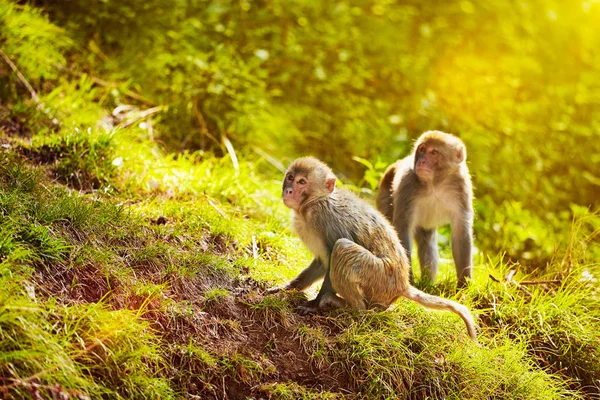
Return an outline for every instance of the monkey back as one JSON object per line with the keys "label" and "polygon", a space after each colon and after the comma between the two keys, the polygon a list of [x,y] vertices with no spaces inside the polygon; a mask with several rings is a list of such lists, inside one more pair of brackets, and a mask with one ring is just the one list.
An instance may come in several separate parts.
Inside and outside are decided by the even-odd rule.
{"label": "monkey back", "polygon": [[351,192],[345,189],[336,189],[333,193],[308,204],[303,209],[301,213],[296,214],[294,225],[300,236],[315,255],[319,254],[313,250],[317,245],[307,242],[308,236],[303,234],[302,228],[309,226],[316,230],[315,235],[321,238],[323,249],[328,259],[336,242],[340,239],[348,239],[365,248],[378,257],[388,261],[393,264],[407,274],[407,268],[399,268],[398,266],[407,266],[406,256],[394,229],[384,216],[372,206],[359,198]]}

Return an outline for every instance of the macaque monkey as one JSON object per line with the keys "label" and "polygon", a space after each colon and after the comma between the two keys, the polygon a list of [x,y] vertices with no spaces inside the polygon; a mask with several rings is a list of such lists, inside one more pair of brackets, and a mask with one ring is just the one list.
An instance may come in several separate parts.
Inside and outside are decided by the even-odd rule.
{"label": "macaque monkey", "polygon": [[[437,226],[451,223],[451,243],[453,256],[457,273],[458,287],[463,287],[472,274],[472,245],[473,239],[472,226],[474,214],[472,204],[472,185],[466,162],[466,149],[462,141],[455,136],[438,131],[429,131],[422,134],[415,144],[413,154],[389,166],[380,183],[377,201],[377,207],[392,223],[405,250],[410,263],[411,260],[412,237],[416,241],[422,274],[434,283],[438,267]],[[412,268],[410,268],[411,279],[412,283]]]}
{"label": "macaque monkey", "polygon": [[295,160],[285,173],[282,195],[284,204],[295,212],[293,223],[295,230],[315,257],[312,263],[287,285],[286,289],[304,290],[317,280],[324,279],[321,289],[316,298],[300,306],[300,313],[306,314],[325,309],[349,306],[358,310],[373,309],[385,310],[402,295],[428,308],[452,311],[462,318],[472,339],[476,341],[476,330],[475,323],[467,307],[450,300],[427,294],[411,286],[409,282],[409,264],[404,250],[392,226],[379,211],[347,190],[336,188],[336,177],[328,166],[315,158],[307,157]]}

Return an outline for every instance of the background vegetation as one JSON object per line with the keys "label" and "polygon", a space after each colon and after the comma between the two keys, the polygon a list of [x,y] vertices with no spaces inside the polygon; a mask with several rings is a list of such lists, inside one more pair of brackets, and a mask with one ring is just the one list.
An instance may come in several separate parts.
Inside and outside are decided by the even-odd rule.
{"label": "background vegetation", "polygon": [[[286,1],[148,0],[143,2],[108,0],[0,0],[0,183],[0,385],[6,396],[145,397],[269,395],[278,398],[368,397],[507,398],[598,397],[600,390],[599,256],[600,139],[600,4],[596,1],[389,1]],[[306,251],[287,229],[289,215],[277,198],[281,169],[296,156],[313,154],[327,161],[345,183],[369,200],[386,165],[409,152],[414,138],[429,128],[458,134],[466,143],[476,194],[477,279],[466,291],[455,293],[451,262],[447,262],[439,284],[426,289],[463,301],[478,310],[484,348],[467,348],[456,339],[461,325],[449,316],[427,313],[404,303],[389,314],[342,314],[334,318],[301,318],[293,313],[297,295],[264,296],[265,282],[283,282],[308,261]],[[287,365],[278,355],[280,348],[297,356],[296,365]],[[447,239],[442,234],[442,252],[448,256]]]}
{"label": "background vegetation", "polygon": [[[182,0],[133,2],[73,0],[68,2],[47,0],[33,3],[45,7],[53,22],[65,30],[62,38],[52,31],[36,32],[30,41],[43,52],[41,69],[20,39],[6,48],[33,78],[47,79],[59,74],[56,63],[65,68],[60,75],[85,73],[115,83],[114,90],[103,99],[106,106],[135,103],[141,109],[160,108],[154,121],[157,138],[164,141],[169,151],[208,149],[224,154],[224,141],[230,140],[238,150],[256,148],[284,162],[298,155],[311,153],[326,160],[344,177],[357,181],[364,176],[364,166],[352,159],[357,156],[380,167],[407,153],[413,139],[426,129],[441,129],[460,135],[467,144],[480,212],[477,220],[478,244],[484,249],[527,260],[531,267],[543,267],[553,253],[564,225],[571,220],[570,205],[596,206],[600,194],[599,123],[600,30],[596,27],[600,12],[597,2],[498,1],[488,2],[353,1],[327,2],[273,0],[260,2]],[[127,89],[144,97],[127,98]],[[371,175],[367,187],[373,189],[376,181]],[[519,232],[525,224],[527,233]]]}

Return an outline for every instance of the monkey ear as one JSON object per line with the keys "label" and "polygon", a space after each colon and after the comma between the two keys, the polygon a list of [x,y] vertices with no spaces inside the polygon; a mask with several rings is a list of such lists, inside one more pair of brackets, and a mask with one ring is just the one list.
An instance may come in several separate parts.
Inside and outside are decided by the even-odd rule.
{"label": "monkey ear", "polygon": [[461,145],[461,146],[458,147],[457,154],[457,159],[459,163],[460,163],[466,160],[466,151],[465,147]]}
{"label": "monkey ear", "polygon": [[331,193],[334,191],[336,182],[336,178],[334,177],[332,178],[328,178],[326,181],[326,186],[329,192]]}

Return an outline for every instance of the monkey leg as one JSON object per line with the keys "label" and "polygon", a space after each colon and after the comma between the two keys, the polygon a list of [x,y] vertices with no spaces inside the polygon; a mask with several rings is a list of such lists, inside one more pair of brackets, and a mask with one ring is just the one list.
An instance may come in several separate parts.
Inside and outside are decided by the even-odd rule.
{"label": "monkey leg", "polygon": [[432,284],[435,280],[438,268],[438,256],[437,233],[435,229],[427,230],[417,226],[414,237],[418,248],[418,254],[422,277],[427,277]]}
{"label": "monkey leg", "polygon": [[[377,306],[379,299],[385,296],[389,291],[390,278],[386,272],[384,261],[363,247],[347,239],[339,239],[334,246],[330,264],[330,276],[334,288],[350,307],[364,311],[369,306]],[[389,301],[383,301],[379,308],[387,308]]]}

